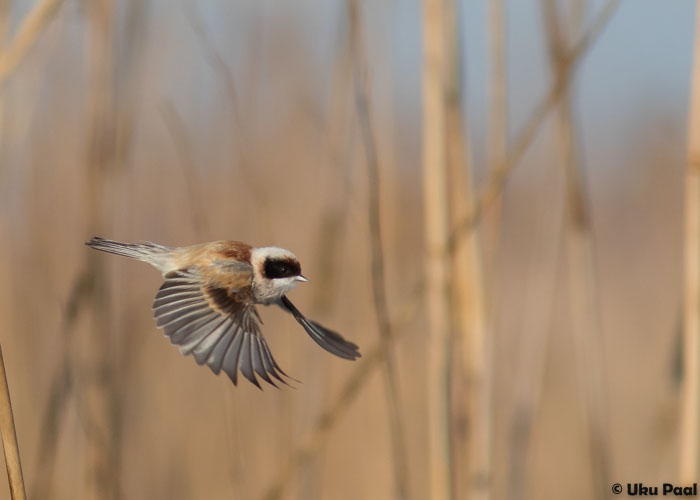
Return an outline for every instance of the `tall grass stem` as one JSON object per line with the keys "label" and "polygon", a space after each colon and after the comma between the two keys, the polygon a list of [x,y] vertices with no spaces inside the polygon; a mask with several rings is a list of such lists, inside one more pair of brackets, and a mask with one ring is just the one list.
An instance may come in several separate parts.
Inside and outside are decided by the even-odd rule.
{"label": "tall grass stem", "polygon": [[449,292],[448,288],[449,266],[447,255],[448,231],[448,188],[445,134],[445,88],[446,68],[444,0],[423,0],[423,34],[422,101],[423,117],[422,130],[423,198],[426,295],[426,307],[428,319],[427,354],[427,397],[426,406],[428,422],[428,470],[430,499],[441,500],[450,498],[450,475],[451,465],[449,427],[449,358],[448,354],[449,326]]}
{"label": "tall grass stem", "polygon": [[688,160],[685,177],[685,214],[684,257],[685,261],[684,278],[684,317],[682,403],[680,433],[680,478],[683,484],[691,484],[697,481],[700,464],[700,230],[700,8],[696,8],[695,42],[692,75],[688,130]]}
{"label": "tall grass stem", "polygon": [[2,350],[0,346],[0,432],[2,440],[10,490],[12,500],[26,500],[26,495],[21,464],[20,455],[10,397],[9,389]]}

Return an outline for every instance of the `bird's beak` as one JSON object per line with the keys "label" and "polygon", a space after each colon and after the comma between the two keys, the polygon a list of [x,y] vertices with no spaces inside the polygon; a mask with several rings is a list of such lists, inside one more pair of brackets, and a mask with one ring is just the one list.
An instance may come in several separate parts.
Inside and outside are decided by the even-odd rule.
{"label": "bird's beak", "polygon": [[310,281],[307,278],[302,275],[298,275],[297,277],[296,275],[296,281],[306,282]]}

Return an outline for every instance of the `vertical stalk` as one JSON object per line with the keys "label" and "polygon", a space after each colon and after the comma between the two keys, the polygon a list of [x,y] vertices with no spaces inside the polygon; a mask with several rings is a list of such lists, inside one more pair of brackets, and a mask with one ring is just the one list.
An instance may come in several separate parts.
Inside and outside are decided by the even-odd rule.
{"label": "vertical stalk", "polygon": [[683,352],[683,394],[680,435],[680,479],[685,484],[692,484],[698,480],[700,433],[700,8],[696,8],[696,27],[688,131],[688,160],[685,183],[685,230],[684,321]]}
{"label": "vertical stalk", "polygon": [[[116,367],[110,313],[108,289],[105,284],[103,259],[93,253],[87,253],[88,274],[95,282],[89,299],[90,323],[81,347],[84,355],[81,362],[79,403],[86,418],[86,462],[88,470],[86,476],[86,498],[106,500],[119,498],[118,478],[119,474],[118,443],[116,436],[118,426],[114,372]],[[103,204],[106,194],[106,177],[114,165],[115,153],[114,133],[112,18],[112,4],[110,0],[94,0],[85,5],[90,29],[89,44],[86,54],[90,89],[88,116],[89,127],[85,171],[85,206],[88,217],[88,230],[90,234],[103,234],[107,224]]]}
{"label": "vertical stalk", "polygon": [[422,90],[423,124],[422,131],[423,193],[425,236],[426,303],[428,315],[427,361],[427,386],[429,491],[431,500],[442,500],[450,497],[450,466],[448,408],[448,360],[447,345],[449,333],[448,276],[447,246],[448,240],[447,173],[445,142],[445,118],[444,95],[445,71],[444,0],[423,0],[423,43]]}
{"label": "vertical stalk", "polygon": [[[451,370],[453,379],[451,412],[453,419],[453,458],[452,479],[453,497],[486,500],[490,497],[491,446],[490,348],[486,325],[482,261],[477,233],[474,227],[460,236],[461,242],[451,254],[452,296],[452,358],[454,362]],[[449,171],[449,198],[453,224],[475,201],[472,177],[472,160],[467,121],[464,115],[461,89],[462,55],[459,46],[459,16],[456,11],[455,0],[446,0],[445,18],[446,58],[446,159]]]}
{"label": "vertical stalk", "polygon": [[25,500],[26,496],[20,458],[19,449],[16,433],[4,361],[1,348],[0,349],[0,427],[10,490],[12,500]]}
{"label": "vertical stalk", "polygon": [[399,379],[395,359],[391,344],[393,328],[388,309],[381,226],[380,178],[379,163],[369,100],[369,91],[366,79],[365,51],[362,42],[359,23],[359,14],[355,0],[348,3],[355,60],[355,83],[358,123],[364,145],[368,172],[369,201],[368,215],[371,251],[371,274],[373,298],[380,339],[383,361],[382,365],[385,384],[393,458],[396,498],[404,500],[410,498],[410,493],[404,427],[401,411]]}
{"label": "vertical stalk", "polygon": [[[489,87],[489,103],[487,149],[487,163],[493,175],[501,175],[496,170],[504,168],[507,149],[507,112],[506,19],[504,0],[490,0],[487,7],[488,11],[488,34],[490,62]],[[495,290],[497,262],[500,239],[502,203],[500,193],[494,200],[490,208],[484,215],[485,221],[483,225],[485,268],[486,274],[489,278],[490,316],[494,316],[493,311],[496,301],[497,291]]]}
{"label": "vertical stalk", "polygon": [[560,162],[565,173],[566,191],[566,246],[567,252],[570,316],[576,357],[579,388],[588,442],[593,480],[593,490],[596,498],[606,498],[610,490],[610,465],[609,434],[604,348],[598,301],[598,290],[592,245],[593,229],[586,191],[585,174],[580,152],[572,94],[573,69],[567,60],[570,42],[566,34],[573,31],[573,39],[580,30],[582,9],[580,4],[573,12],[579,14],[578,19],[572,19],[573,29],[569,30],[563,27],[555,0],[542,0],[542,7],[551,65],[556,78],[564,84],[557,108],[557,127],[560,149]]}

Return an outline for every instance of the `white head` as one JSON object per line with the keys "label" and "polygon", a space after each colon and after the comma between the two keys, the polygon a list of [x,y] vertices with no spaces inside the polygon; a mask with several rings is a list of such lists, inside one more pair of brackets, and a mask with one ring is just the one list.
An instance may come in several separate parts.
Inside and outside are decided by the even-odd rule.
{"label": "white head", "polygon": [[294,287],[298,281],[308,281],[301,274],[301,268],[298,260],[295,255],[288,250],[276,247],[262,247],[253,249],[251,253],[251,264],[253,268],[253,291],[257,302],[265,304],[275,302]]}

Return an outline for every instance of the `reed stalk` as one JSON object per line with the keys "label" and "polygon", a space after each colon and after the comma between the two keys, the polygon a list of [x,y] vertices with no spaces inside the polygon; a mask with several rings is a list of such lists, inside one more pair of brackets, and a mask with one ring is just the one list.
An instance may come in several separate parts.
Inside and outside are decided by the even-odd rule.
{"label": "reed stalk", "polygon": [[[515,138],[502,164],[497,165],[474,201],[456,224],[452,228],[447,246],[448,252],[453,252],[458,244],[463,233],[469,231],[487,208],[498,198],[511,172],[519,162],[536,136],[549,114],[554,109],[567,82],[559,78],[555,78],[544,98],[539,101]],[[573,72],[577,67],[582,57],[598,38],[619,6],[621,0],[608,0],[600,9],[587,29],[567,54],[564,60],[565,65]]]}
{"label": "reed stalk", "polygon": [[[504,0],[490,0],[488,4],[488,21],[489,63],[490,67],[489,78],[489,98],[487,152],[487,164],[492,174],[496,174],[496,169],[501,168],[505,165],[507,149],[508,115],[507,84],[506,45],[507,26]],[[494,309],[496,305],[497,289],[495,291],[501,228],[502,194],[495,197],[486,217],[482,229],[484,244],[484,260],[485,274],[488,278],[489,288],[489,316],[495,318]]]}
{"label": "reed stalk", "polygon": [[26,495],[21,464],[20,455],[11,403],[8,383],[2,351],[0,346],[0,432],[2,440],[10,490],[12,500],[26,500]]}
{"label": "reed stalk", "polygon": [[52,382],[45,408],[41,417],[41,430],[38,448],[38,459],[35,476],[30,487],[31,497],[35,500],[49,498],[58,449],[59,439],[61,435],[61,426],[65,418],[68,402],[75,389],[73,367],[70,357],[70,344],[78,321],[83,311],[89,306],[94,284],[94,277],[89,267],[80,272],[74,282],[63,310],[63,314],[59,336],[63,341],[63,350],[60,365],[52,377]]}
{"label": "reed stalk", "polygon": [[541,0],[551,66],[556,79],[566,82],[557,106],[557,128],[560,163],[565,173],[566,211],[566,240],[571,328],[573,336],[579,388],[584,421],[588,442],[595,498],[607,498],[610,486],[610,465],[609,432],[605,360],[595,263],[592,246],[593,231],[577,129],[573,99],[573,75],[566,61],[569,41],[566,33],[573,32],[575,37],[580,28],[582,9],[573,9],[580,17],[573,20],[574,27],[571,31],[564,28],[555,0]]}
{"label": "reed stalk", "polygon": [[[541,405],[544,391],[546,372],[549,357],[553,318],[556,308],[557,286],[563,265],[563,251],[565,236],[565,216],[562,211],[557,211],[542,219],[542,226],[555,228],[556,234],[553,242],[542,251],[532,256],[532,261],[551,262],[551,272],[542,272],[541,268],[532,272],[533,276],[529,278],[524,300],[525,313],[522,322],[523,337],[513,391],[515,403],[508,434],[509,444],[507,494],[508,500],[517,500],[525,498],[527,489],[526,483],[534,423]],[[559,199],[552,205],[560,206]]]}
{"label": "reed stalk", "polygon": [[357,2],[351,0],[348,4],[349,10],[351,41],[355,58],[355,89],[358,124],[364,146],[368,175],[368,216],[370,239],[371,271],[372,293],[382,352],[382,363],[389,420],[395,488],[396,499],[406,500],[411,498],[408,471],[405,434],[400,399],[400,390],[397,367],[392,347],[392,325],[387,302],[385,269],[381,225],[380,173],[377,149],[370,105],[365,52],[364,48]]}
{"label": "reed stalk", "polygon": [[432,500],[440,500],[450,498],[450,491],[449,402],[449,357],[447,352],[449,335],[449,293],[448,289],[449,265],[447,255],[448,234],[447,177],[445,102],[446,57],[445,30],[445,2],[441,0],[423,0],[423,37],[422,96],[423,119],[422,128],[423,201],[425,252],[426,308],[428,317],[427,356],[427,390],[429,495]]}
{"label": "reed stalk", "polygon": [[[452,445],[452,497],[486,500],[490,497],[491,465],[491,386],[490,339],[487,334],[482,259],[479,238],[475,227],[462,235],[463,242],[451,256],[451,319],[452,385],[451,389]],[[475,196],[472,177],[473,164],[467,117],[463,114],[462,83],[462,54],[459,41],[459,16],[454,0],[447,0],[445,4],[446,72],[446,154],[449,177],[449,195],[451,216],[455,221],[468,207]]]}
{"label": "reed stalk", "polygon": [[[483,283],[483,262],[477,233],[473,231],[462,236],[465,241],[451,257],[452,285],[453,358],[457,358],[451,371],[456,379],[454,383],[452,410],[455,420],[452,426],[455,434],[453,440],[455,462],[452,473],[454,498],[490,499],[491,464],[491,345],[486,318],[486,302]],[[450,174],[450,196],[453,214],[462,214],[466,203],[475,196],[472,187],[471,160],[465,159],[457,136],[461,133],[458,114],[448,109],[448,125],[450,138],[448,142]]]}
{"label": "reed stalk", "polygon": [[683,484],[691,484],[697,482],[700,463],[700,8],[696,8],[695,38],[688,129],[688,157],[685,178],[685,218],[684,251],[685,266],[684,273],[684,314],[682,404],[680,430],[680,479]]}
{"label": "reed stalk", "polygon": [[[119,442],[116,437],[118,431],[117,416],[117,397],[115,382],[116,365],[111,333],[114,329],[110,313],[109,291],[106,285],[104,260],[92,252],[87,255],[88,274],[94,278],[92,292],[88,299],[90,319],[89,328],[79,347],[84,355],[79,371],[76,375],[80,410],[84,414],[86,431],[86,491],[85,498],[107,500],[119,498]],[[103,200],[109,197],[107,186],[107,175],[114,171],[115,159],[113,68],[113,5],[111,0],[96,0],[85,6],[90,30],[90,49],[86,51],[87,65],[90,71],[89,127],[85,166],[85,209],[88,216],[88,234],[104,234],[107,223]]]}
{"label": "reed stalk", "polygon": [[380,173],[378,156],[370,106],[368,84],[366,78],[366,64],[357,3],[351,0],[348,5],[351,28],[351,37],[354,47],[355,61],[355,88],[358,123],[364,145],[368,175],[368,216],[370,239],[371,269],[372,293],[382,352],[382,363],[389,420],[396,499],[407,500],[411,497],[407,461],[405,430],[401,408],[398,372],[394,354],[392,350],[392,325],[387,302],[385,269],[381,225]]}
{"label": "reed stalk", "polygon": [[[580,271],[588,265],[587,248],[576,258],[576,248],[584,248],[586,243],[571,244],[569,235],[564,227],[550,257],[539,256],[543,260],[556,262],[552,279],[539,277],[528,296],[542,299],[532,298],[533,303],[547,303],[547,309],[537,315],[546,319],[543,324],[535,318],[534,313],[529,313],[525,324],[535,324],[527,330],[533,332],[527,339],[521,356],[519,373],[515,391],[517,400],[510,428],[511,453],[509,461],[508,499],[524,498],[527,461],[535,413],[540,406],[549,349],[550,326],[556,287],[555,277],[563,259],[564,242],[569,243],[569,259],[578,263]],[[554,66],[551,99],[547,104],[558,111],[559,128],[569,126],[570,119],[561,113],[560,97],[567,94],[577,59],[595,42],[620,4],[618,0],[609,0],[596,14],[593,21],[574,45],[569,48],[561,44],[558,21],[551,13],[551,5],[544,5],[550,54]],[[580,209],[585,210],[585,205],[574,203],[579,195],[576,180],[571,174],[575,171],[567,171],[566,215],[554,226],[558,228],[564,224],[570,227],[573,215],[580,214]],[[576,302],[575,309],[572,303],[572,315],[580,316],[582,301],[587,301],[595,287],[589,288],[588,278],[578,278],[577,286],[585,286],[584,294],[572,289],[572,302]],[[607,464],[594,464],[595,471],[607,470]],[[600,450],[599,442],[591,442],[593,448]],[[586,302],[585,307],[592,307],[596,304]],[[571,129],[562,138],[568,140]],[[570,164],[569,159],[565,157],[564,164]],[[579,334],[576,341],[581,345],[581,339]],[[556,49],[553,44],[555,37],[557,42]],[[588,349],[580,346],[581,351]],[[596,488],[600,495],[601,488]],[[586,414],[583,419],[589,420]],[[596,477],[603,476],[598,472]]]}
{"label": "reed stalk", "polygon": [[[561,84],[555,82],[534,109],[526,120],[506,154],[501,168],[493,169],[475,199],[451,231],[446,253],[453,254],[462,241],[462,233],[471,231],[493,199],[499,196],[509,176],[532,142],[556,103],[561,90]],[[316,455],[328,437],[330,431],[365,384],[370,380],[369,376],[381,361],[381,353],[375,359],[368,355],[347,380],[337,399],[330,403],[316,422],[307,439],[294,452],[288,466],[273,483],[264,496],[268,500],[280,498],[287,490],[292,477]],[[614,14],[621,0],[609,0],[598,12],[587,29],[569,53],[568,62],[574,68],[596,41]],[[402,305],[402,309],[412,310],[419,305],[414,303],[425,300],[428,278],[424,272],[412,289],[411,299]],[[395,342],[402,332],[398,319],[394,321]],[[436,474],[436,479],[442,477],[445,484],[449,483],[449,474],[442,475]],[[378,345],[373,351],[379,349]]]}

